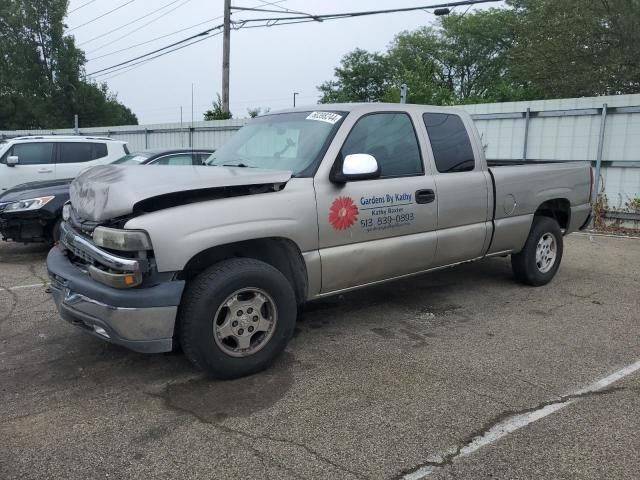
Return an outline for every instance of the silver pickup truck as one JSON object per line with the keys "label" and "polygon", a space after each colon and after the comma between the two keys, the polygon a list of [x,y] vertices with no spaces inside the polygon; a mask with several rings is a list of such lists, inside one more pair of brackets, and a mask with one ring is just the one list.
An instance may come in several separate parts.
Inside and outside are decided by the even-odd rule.
{"label": "silver pickup truck", "polygon": [[564,235],[584,227],[590,218],[591,168],[587,163],[561,163],[492,165],[485,160],[482,142],[468,114],[456,109],[394,104],[336,104],[294,109],[266,115],[253,120],[207,160],[209,166],[150,168],[112,165],[95,167],[81,174],[71,185],[71,202],[65,206],[61,242],[47,256],[53,295],[62,318],[96,336],[139,352],[165,352],[180,345],[190,361],[218,378],[231,378],[254,373],[267,367],[284,349],[292,336],[299,304],[346,291],[486,257],[510,255],[515,279],[535,287],[551,281],[560,266]]}

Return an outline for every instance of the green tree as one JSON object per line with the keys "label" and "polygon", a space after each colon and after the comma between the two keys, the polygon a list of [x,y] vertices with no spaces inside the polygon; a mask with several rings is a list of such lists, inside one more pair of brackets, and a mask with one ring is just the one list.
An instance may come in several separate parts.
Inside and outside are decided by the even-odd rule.
{"label": "green tree", "polygon": [[511,0],[510,4],[516,9],[518,21],[516,25],[517,42],[511,54],[513,59],[513,75],[521,84],[535,91],[538,98],[557,98],[632,93],[640,92],[640,0],[564,0],[560,2],[552,0]]}
{"label": "green tree", "polygon": [[464,15],[451,15],[440,19],[437,27],[424,27],[415,31],[398,33],[385,54],[372,54],[359,49],[343,57],[340,67],[335,69],[335,80],[323,83],[318,88],[322,94],[321,103],[337,101],[398,101],[400,86],[404,83],[408,85],[408,102],[443,105],[484,101],[497,101],[527,96],[525,90],[513,82],[510,75],[509,51],[515,41],[515,11],[506,9],[492,9]]}
{"label": "green tree", "polygon": [[[83,52],[76,47],[74,37],[64,34],[64,20],[67,9],[67,0],[0,0],[0,128],[8,129],[25,128],[50,128],[71,127],[74,113],[78,113],[84,126],[126,123],[137,123],[137,118],[112,95],[105,86],[86,81],[84,77],[84,67],[86,60]],[[93,118],[101,118],[101,123],[93,123]]]}
{"label": "green tree", "polygon": [[219,93],[217,93],[217,98],[212,103],[212,108],[204,113],[204,120],[224,120],[231,119],[232,117],[231,113],[224,110],[221,97]]}
{"label": "green tree", "polygon": [[357,49],[342,57],[341,65],[334,70],[335,80],[324,82],[318,88],[322,95],[319,103],[362,102],[378,102],[384,99],[387,82],[387,70],[385,65],[384,56],[376,53],[370,53],[361,49]]}

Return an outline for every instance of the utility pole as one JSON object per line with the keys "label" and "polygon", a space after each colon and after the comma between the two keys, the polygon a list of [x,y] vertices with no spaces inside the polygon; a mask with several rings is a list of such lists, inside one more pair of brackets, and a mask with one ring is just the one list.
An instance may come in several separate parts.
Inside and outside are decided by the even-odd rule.
{"label": "utility pole", "polygon": [[295,109],[296,105],[296,96],[300,94],[298,92],[294,92],[293,95],[293,106]]}
{"label": "utility pole", "polygon": [[403,83],[400,87],[400,102],[401,104],[405,104],[406,103],[407,93],[407,85]]}
{"label": "utility pole", "polygon": [[224,0],[224,6],[223,49],[222,72],[222,105],[224,112],[229,113],[229,69],[230,63],[229,59],[230,55],[230,32],[231,0]]}

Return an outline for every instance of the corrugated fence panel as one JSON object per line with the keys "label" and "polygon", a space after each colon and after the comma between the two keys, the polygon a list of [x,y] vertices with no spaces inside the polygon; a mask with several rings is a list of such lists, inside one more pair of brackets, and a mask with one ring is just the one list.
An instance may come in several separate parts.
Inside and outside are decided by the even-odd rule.
{"label": "corrugated fence panel", "polygon": [[[487,157],[491,159],[523,159],[525,139],[525,113],[529,107],[531,114],[529,122],[526,158],[536,160],[587,160],[595,162],[597,158],[603,104],[608,106],[602,158],[603,164],[600,182],[601,191],[607,194],[610,207],[622,207],[629,199],[640,197],[640,165],[640,107],[640,94],[521,102],[468,105],[460,107],[475,116],[475,122],[480,132]],[[618,109],[634,107],[634,113],[626,113]],[[508,118],[497,118],[506,114],[516,114]],[[628,161],[628,167],[623,166]]]}

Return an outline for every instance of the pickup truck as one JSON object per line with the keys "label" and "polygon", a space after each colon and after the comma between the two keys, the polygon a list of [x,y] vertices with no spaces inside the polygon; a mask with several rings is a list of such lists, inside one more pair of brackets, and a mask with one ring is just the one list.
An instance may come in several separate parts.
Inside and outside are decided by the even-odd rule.
{"label": "pickup truck", "polygon": [[191,362],[218,378],[233,378],[257,372],[267,367],[285,348],[293,333],[299,304],[331,295],[487,257],[510,255],[514,278],[528,285],[539,286],[550,282],[559,268],[563,252],[563,236],[584,227],[590,218],[593,177],[588,163],[487,164],[481,140],[469,115],[457,109],[395,104],[333,104],[287,110],[262,116],[250,122],[207,160],[207,166],[154,169],[108,165],[88,169],[73,181],[61,228],[61,243],[50,251],[47,261],[54,301],[64,319],[98,337],[140,352],[167,352],[179,345]]}

